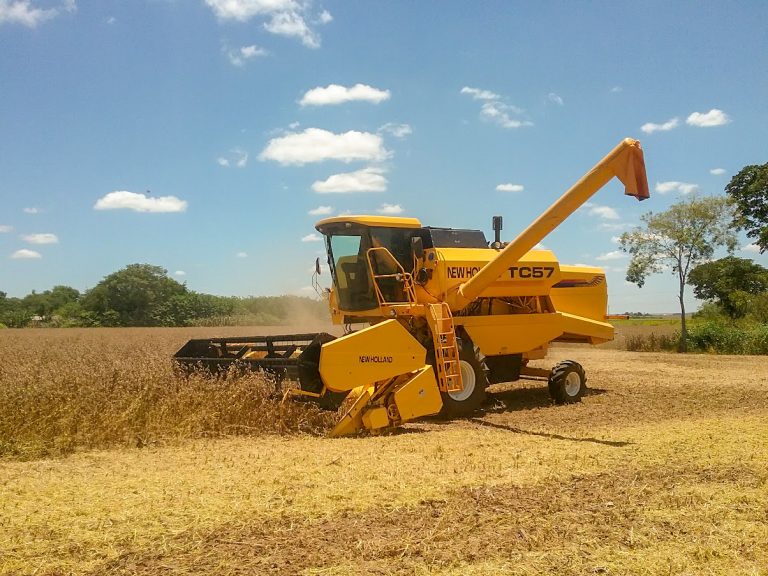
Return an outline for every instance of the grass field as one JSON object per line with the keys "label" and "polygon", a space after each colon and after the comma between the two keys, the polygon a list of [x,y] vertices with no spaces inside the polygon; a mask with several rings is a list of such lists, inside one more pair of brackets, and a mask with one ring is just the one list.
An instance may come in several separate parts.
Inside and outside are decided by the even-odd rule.
{"label": "grass field", "polygon": [[[553,406],[541,386],[496,386],[485,412],[467,420],[417,422],[390,436],[331,440],[323,437],[324,417],[298,405],[281,414],[255,381],[246,379],[223,387],[194,381],[199,391],[178,382],[167,368],[167,357],[186,339],[210,330],[0,331],[0,440],[5,447],[0,464],[0,574],[280,575],[673,574],[768,575],[768,358],[638,353],[575,346],[554,348],[548,363],[571,357],[586,366],[591,392],[579,405]],[[37,419],[18,416],[39,398]],[[267,417],[248,414],[253,410],[265,410]]]}

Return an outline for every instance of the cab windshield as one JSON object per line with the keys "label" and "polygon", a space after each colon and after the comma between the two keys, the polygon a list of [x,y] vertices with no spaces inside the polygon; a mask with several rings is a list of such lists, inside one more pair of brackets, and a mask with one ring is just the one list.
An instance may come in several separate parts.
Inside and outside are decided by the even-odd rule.
{"label": "cab windshield", "polygon": [[367,264],[366,253],[371,244],[367,234],[350,232],[342,234],[334,234],[326,236],[326,240],[334,283],[336,287],[339,304],[342,310],[358,311],[372,309],[378,306]]}

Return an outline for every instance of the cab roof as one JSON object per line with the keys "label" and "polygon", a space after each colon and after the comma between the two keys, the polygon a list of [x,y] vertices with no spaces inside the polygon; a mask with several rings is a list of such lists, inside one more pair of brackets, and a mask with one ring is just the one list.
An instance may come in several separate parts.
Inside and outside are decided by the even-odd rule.
{"label": "cab roof", "polygon": [[319,232],[324,227],[328,225],[348,223],[371,227],[404,228],[417,229],[422,227],[421,222],[416,218],[369,215],[345,215],[326,218],[316,223],[315,227]]}

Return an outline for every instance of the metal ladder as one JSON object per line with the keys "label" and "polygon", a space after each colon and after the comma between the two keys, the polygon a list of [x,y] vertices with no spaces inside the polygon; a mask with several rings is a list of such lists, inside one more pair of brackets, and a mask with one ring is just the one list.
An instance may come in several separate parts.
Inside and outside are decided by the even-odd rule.
{"label": "metal ladder", "polygon": [[437,369],[438,383],[441,392],[460,392],[463,388],[459,359],[459,353],[452,315],[448,303],[428,304],[430,313],[426,316],[432,333],[435,355],[435,364]]}

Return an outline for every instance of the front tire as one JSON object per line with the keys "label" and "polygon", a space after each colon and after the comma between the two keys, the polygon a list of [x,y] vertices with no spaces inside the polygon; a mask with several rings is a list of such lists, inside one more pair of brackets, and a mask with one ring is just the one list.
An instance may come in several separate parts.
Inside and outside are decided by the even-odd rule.
{"label": "front tire", "polygon": [[574,361],[567,360],[557,364],[552,370],[549,377],[548,386],[550,395],[557,404],[567,404],[580,402],[586,390],[586,377],[585,372],[581,365]]}
{"label": "front tire", "polygon": [[487,372],[485,366],[476,353],[472,344],[461,344],[459,355],[459,362],[464,388],[461,392],[441,393],[443,405],[440,415],[447,417],[458,417],[470,415],[478,410],[485,400],[488,383]]}

